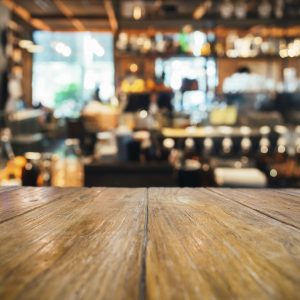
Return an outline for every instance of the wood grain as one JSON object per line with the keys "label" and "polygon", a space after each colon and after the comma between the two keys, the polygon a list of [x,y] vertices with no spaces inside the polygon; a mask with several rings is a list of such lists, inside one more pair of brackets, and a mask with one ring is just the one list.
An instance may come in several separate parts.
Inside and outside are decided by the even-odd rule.
{"label": "wood grain", "polygon": [[300,195],[296,195],[292,192],[276,190],[269,190],[237,189],[212,189],[210,190],[220,195],[225,199],[234,201],[244,205],[260,212],[267,215],[272,218],[300,229]]}
{"label": "wood grain", "polygon": [[300,232],[298,228],[300,217],[298,190],[247,190],[225,189],[144,189],[72,188],[68,189],[54,188],[0,188],[0,299],[113,299],[261,299],[300,299]]}
{"label": "wood grain", "polygon": [[[137,299],[139,295],[139,288],[141,268],[144,232],[146,194],[144,189],[131,190],[127,189],[83,189],[67,195],[59,201],[54,201],[0,224],[0,299]],[[55,191],[56,196],[65,191]]]}
{"label": "wood grain", "polygon": [[78,189],[68,188],[64,189],[58,188],[53,188],[49,189],[41,188],[26,187],[24,188],[5,188],[0,190],[1,195],[0,210],[0,223],[4,222],[33,209],[37,208],[43,205],[56,200],[61,200],[66,197],[68,198],[78,194],[81,191]]}
{"label": "wood grain", "polygon": [[7,191],[20,189],[22,187],[16,186],[7,186],[5,187],[6,186],[0,188],[0,193]]}
{"label": "wood grain", "polygon": [[299,231],[252,209],[228,200],[224,200],[222,196],[205,189],[150,189],[148,202],[149,220],[148,227],[146,292],[148,299],[299,299],[300,275],[300,235]]}
{"label": "wood grain", "polygon": [[299,201],[300,203],[300,189],[281,189],[279,190],[275,190],[275,192],[286,194],[292,195],[297,197],[297,201]]}

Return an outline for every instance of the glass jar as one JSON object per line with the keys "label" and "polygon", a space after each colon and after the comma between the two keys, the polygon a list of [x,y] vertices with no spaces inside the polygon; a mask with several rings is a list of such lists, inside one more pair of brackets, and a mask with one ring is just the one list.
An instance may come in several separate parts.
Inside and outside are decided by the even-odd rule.
{"label": "glass jar", "polygon": [[40,173],[38,179],[38,186],[45,186],[43,187],[51,186],[52,174],[52,153],[43,153],[42,155],[42,159],[40,165]]}
{"label": "glass jar", "polygon": [[20,173],[19,170],[15,164],[15,157],[11,144],[11,133],[10,129],[6,128],[1,131],[0,136],[0,185],[2,186],[13,185],[21,185],[20,177]]}
{"label": "glass jar", "polygon": [[8,162],[14,159],[14,153],[12,149],[11,142],[11,133],[10,129],[6,128],[2,130],[0,134],[0,166],[1,170],[6,167]]}
{"label": "glass jar", "polygon": [[68,139],[65,141],[64,162],[64,186],[69,187],[82,187],[84,184],[84,168],[83,161],[78,139]]}
{"label": "glass jar", "polygon": [[29,153],[25,153],[26,164],[23,168],[22,173],[22,185],[25,186],[38,186],[38,179],[40,174],[40,170],[41,154],[36,152],[27,152]]}

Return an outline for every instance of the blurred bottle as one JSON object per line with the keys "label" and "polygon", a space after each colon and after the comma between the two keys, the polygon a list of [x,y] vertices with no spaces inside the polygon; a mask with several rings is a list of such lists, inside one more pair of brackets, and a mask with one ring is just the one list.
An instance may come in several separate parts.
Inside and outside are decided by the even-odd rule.
{"label": "blurred bottle", "polygon": [[199,160],[199,154],[195,146],[195,140],[192,138],[187,138],[184,143],[184,151],[186,159],[190,159]]}
{"label": "blurred bottle", "polygon": [[218,57],[222,57],[225,56],[225,52],[224,41],[222,42],[223,41],[218,41],[217,43],[216,41],[215,48],[216,54]]}
{"label": "blurred bottle", "polygon": [[215,33],[209,32],[207,35],[207,40],[204,44],[201,50],[201,55],[203,56],[207,56],[216,55],[216,38],[214,34]]}
{"label": "blurred bottle", "polygon": [[64,187],[64,163],[64,157],[63,153],[59,153],[61,154],[54,154],[52,158],[51,178],[51,186],[56,187]]}
{"label": "blurred bottle", "polygon": [[295,148],[297,160],[299,165],[300,165],[300,126],[296,126],[295,131]]}
{"label": "blurred bottle", "polygon": [[230,157],[232,154],[233,147],[233,143],[232,138],[227,136],[227,137],[224,138],[222,142],[222,156],[225,157]]}
{"label": "blurred bottle", "polygon": [[[215,186],[214,171],[214,170],[211,163],[214,153],[215,141],[210,137],[206,137],[203,142],[203,148],[200,159],[201,167],[200,175],[201,185],[203,187],[210,187]],[[208,127],[206,130],[209,136],[213,133],[213,129]]]}
{"label": "blurred bottle", "polygon": [[212,53],[212,47],[211,43],[207,41],[207,42],[204,43],[201,49],[201,56],[210,56]]}
{"label": "blurred bottle", "polygon": [[226,19],[230,19],[233,15],[235,8],[235,7],[231,0],[224,0],[220,5],[220,13],[222,18]]}
{"label": "blurred bottle", "polygon": [[274,159],[276,163],[283,163],[287,160],[288,156],[287,147],[287,142],[285,138],[284,137],[280,137],[277,142],[277,144],[274,155]]}
{"label": "blurred bottle", "polygon": [[41,155],[40,153],[32,152],[27,152],[29,153],[25,153],[26,164],[23,168],[22,173],[22,185],[25,186],[38,186],[38,178],[40,174],[40,167]]}
{"label": "blurred bottle", "polygon": [[51,186],[52,174],[52,154],[50,153],[45,153],[43,154],[42,155],[42,160],[40,166],[40,173],[37,180],[38,186]]}
{"label": "blurred bottle", "polygon": [[10,129],[6,128],[2,130],[0,134],[0,165],[1,169],[5,168],[10,160],[13,160],[15,156],[14,155],[11,144],[11,133]]}
{"label": "blurred bottle", "polygon": [[264,132],[264,129],[266,132],[264,133],[263,133],[263,137],[260,139],[258,152],[257,155],[257,167],[261,170],[267,174],[268,172],[268,167],[270,164],[272,160],[271,149],[271,144],[268,135],[270,133],[268,128],[263,128],[262,131]]}
{"label": "blurred bottle", "polygon": [[187,25],[183,27],[182,30],[179,35],[179,52],[183,54],[187,54],[191,53],[191,49],[190,47],[191,43],[190,39],[191,37],[190,35],[192,31],[192,27],[189,25]]}
{"label": "blurred bottle", "polygon": [[64,186],[71,187],[82,187],[84,183],[84,168],[83,161],[78,139],[68,139],[65,141],[64,164]]}
{"label": "blurred bottle", "polygon": [[297,165],[300,170],[300,138],[299,136],[296,140],[295,144],[295,148],[296,154],[295,153],[296,161]]}
{"label": "blurred bottle", "polygon": [[241,126],[240,128],[240,132],[242,136],[242,138],[240,142],[240,155],[245,158],[249,157],[253,155],[254,155],[254,146],[252,141],[251,138],[252,129],[250,127],[246,126]]}
{"label": "blurred bottle", "polygon": [[19,170],[15,164],[15,157],[11,144],[11,133],[10,129],[6,128],[1,131],[0,136],[0,185],[2,186],[13,185],[21,185],[20,174]]}

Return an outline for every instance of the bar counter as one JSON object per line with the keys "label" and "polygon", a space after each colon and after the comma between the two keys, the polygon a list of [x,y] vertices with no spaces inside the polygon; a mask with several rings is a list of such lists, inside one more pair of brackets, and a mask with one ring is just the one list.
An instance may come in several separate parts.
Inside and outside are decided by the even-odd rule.
{"label": "bar counter", "polygon": [[130,189],[126,188],[10,188],[0,188],[0,299],[171,299],[299,299],[300,283],[300,190],[193,189],[151,188]]}

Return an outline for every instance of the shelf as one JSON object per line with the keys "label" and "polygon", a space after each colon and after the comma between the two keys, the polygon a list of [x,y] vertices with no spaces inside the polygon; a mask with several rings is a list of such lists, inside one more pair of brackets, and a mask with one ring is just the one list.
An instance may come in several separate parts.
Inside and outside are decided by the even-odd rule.
{"label": "shelf", "polygon": [[[172,58],[176,57],[181,58],[197,58],[197,56],[195,56],[191,54],[187,54],[169,53],[150,53],[146,54],[140,53],[116,53],[116,58],[125,58],[123,59],[130,58],[147,58],[152,59],[165,58]],[[198,57],[212,58],[214,57],[212,56],[200,56]]]}
{"label": "shelf", "polygon": [[261,55],[254,57],[239,57],[217,56],[212,55],[208,56],[195,56],[191,54],[185,54],[167,53],[163,54],[163,53],[159,54],[153,53],[146,54],[138,53],[116,53],[116,58],[119,59],[137,58],[150,59],[156,59],[160,58],[164,59],[173,58],[201,58],[212,59],[245,60],[291,60],[300,59],[300,56],[296,57],[289,57],[283,58],[279,56],[275,55]]}
{"label": "shelf", "polygon": [[258,55],[260,56],[252,57],[237,57],[219,56],[216,58],[221,59],[226,59],[231,60],[229,59],[236,60],[285,60],[296,59],[300,59],[300,56],[296,57],[289,57],[283,58],[279,56],[275,55]]}
{"label": "shelf", "polygon": [[151,28],[156,31],[162,31],[169,32],[180,29],[187,24],[192,25],[195,29],[210,30],[214,29],[218,27],[241,29],[248,29],[256,26],[279,27],[285,29],[292,26],[299,26],[299,19],[296,17],[285,17],[281,19],[271,18],[266,19],[254,17],[250,17],[243,19],[232,18],[228,19],[223,19],[218,16],[214,18],[208,17],[200,20],[196,20],[189,18],[170,18],[166,17],[162,19],[163,18],[146,18],[135,22],[130,19],[122,19],[119,21],[120,27],[124,31],[130,31],[139,32]]}

